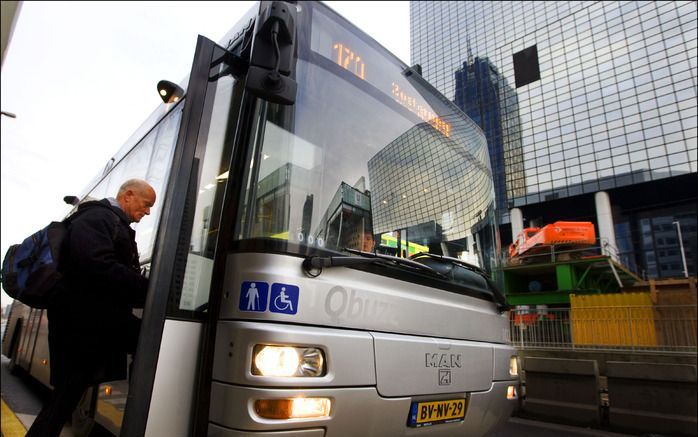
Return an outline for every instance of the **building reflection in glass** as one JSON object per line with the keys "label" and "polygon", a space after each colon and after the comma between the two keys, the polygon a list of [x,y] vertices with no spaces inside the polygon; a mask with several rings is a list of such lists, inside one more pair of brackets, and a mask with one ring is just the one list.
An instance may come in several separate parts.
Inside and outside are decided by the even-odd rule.
{"label": "building reflection in glass", "polygon": [[[453,129],[451,137],[447,137],[425,122],[415,126],[394,140],[368,161],[369,180],[372,184],[371,200],[374,234],[393,233],[395,237],[427,247],[430,252],[453,256],[459,256],[478,265],[489,265],[494,254],[496,237],[493,227],[494,195],[491,173],[487,167],[487,156],[484,137],[470,136],[466,142],[464,138],[472,128]],[[484,253],[490,255],[482,260]]]}
{"label": "building reflection in glass", "polygon": [[[517,94],[505,77],[501,75],[487,57],[473,57],[469,55],[468,59],[455,74],[455,103],[462,110],[482,129],[487,139],[496,196],[496,206],[500,217],[508,212],[507,187],[516,196],[525,195],[525,187],[520,176],[524,173],[523,156]],[[502,104],[503,99],[507,100],[507,104]]]}

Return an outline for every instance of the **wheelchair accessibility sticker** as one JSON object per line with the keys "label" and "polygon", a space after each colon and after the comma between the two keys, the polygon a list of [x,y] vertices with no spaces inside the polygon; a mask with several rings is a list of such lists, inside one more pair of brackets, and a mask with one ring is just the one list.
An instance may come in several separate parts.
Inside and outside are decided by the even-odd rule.
{"label": "wheelchair accessibility sticker", "polygon": [[265,282],[253,281],[242,281],[239,305],[239,310],[249,312],[265,312],[267,311],[292,315],[297,313],[298,309],[299,293],[299,287],[294,285],[277,283],[273,283],[271,287],[271,296],[269,293],[269,284]]}
{"label": "wheelchair accessibility sticker", "polygon": [[296,314],[299,295],[299,288],[296,286],[285,284],[273,283],[271,289],[270,306],[269,308],[271,312],[290,314]]}

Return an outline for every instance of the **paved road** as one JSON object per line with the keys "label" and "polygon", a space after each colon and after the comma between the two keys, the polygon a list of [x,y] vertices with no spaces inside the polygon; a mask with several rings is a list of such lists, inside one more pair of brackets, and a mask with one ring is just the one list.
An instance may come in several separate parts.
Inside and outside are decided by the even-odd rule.
{"label": "paved road", "polygon": [[[7,369],[8,359],[2,355],[1,362],[2,398],[26,428],[30,426],[40,409],[43,401],[48,393],[47,389],[29,378],[20,376],[11,375]],[[554,424],[512,417],[507,422],[501,429],[490,437],[610,437],[634,437],[624,434],[614,433],[591,429]],[[90,437],[103,437],[109,434],[100,429],[96,429]],[[74,437],[72,432],[65,428],[60,437]],[[3,414],[3,422],[7,420]],[[7,424],[3,423],[3,431]],[[2,437],[11,437],[9,434]]]}
{"label": "paved road", "polygon": [[507,422],[501,429],[490,437],[575,437],[638,437],[630,435],[604,431],[600,430],[555,424],[512,417]]}

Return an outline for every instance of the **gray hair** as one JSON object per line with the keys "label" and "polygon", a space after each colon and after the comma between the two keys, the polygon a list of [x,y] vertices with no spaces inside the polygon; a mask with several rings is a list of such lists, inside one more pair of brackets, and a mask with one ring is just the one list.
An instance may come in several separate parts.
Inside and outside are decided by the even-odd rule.
{"label": "gray hair", "polygon": [[141,179],[134,178],[126,181],[121,185],[117,194],[117,198],[122,196],[126,191],[131,190],[135,191],[139,193],[143,193],[150,188],[152,189],[149,183]]}

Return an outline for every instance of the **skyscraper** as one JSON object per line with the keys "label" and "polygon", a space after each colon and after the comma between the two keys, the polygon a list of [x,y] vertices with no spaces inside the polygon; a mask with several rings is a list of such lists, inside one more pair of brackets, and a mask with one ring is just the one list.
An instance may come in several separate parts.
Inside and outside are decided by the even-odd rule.
{"label": "skyscraper", "polygon": [[462,68],[455,72],[455,103],[460,108],[478,124],[486,136],[493,175],[496,197],[496,204],[498,211],[507,211],[506,175],[504,161],[502,113],[500,109],[499,97],[504,91],[499,88],[508,86],[505,81],[500,78],[496,69],[487,58],[482,59],[478,57],[464,62]]}
{"label": "skyscraper", "polygon": [[[478,105],[468,97],[467,71],[474,73],[488,62],[488,77],[480,85],[489,83],[498,94],[496,112],[491,103],[478,103],[497,116],[489,119],[494,131],[501,130],[501,144],[489,137],[492,161],[501,155],[506,182],[506,202],[497,202],[503,222],[511,222],[513,232],[530,223],[542,224],[564,219],[593,221],[613,255],[641,274],[651,277],[683,276],[678,231],[680,226],[688,273],[695,276],[698,253],[696,217],[698,179],[696,73],[698,65],[696,29],[698,22],[695,2],[626,2],[608,1],[562,2],[488,2],[412,1],[411,6],[411,42],[413,63],[421,64],[423,76],[468,113]],[[503,241],[510,241],[511,235],[503,232]],[[493,171],[503,171],[494,161]]]}

